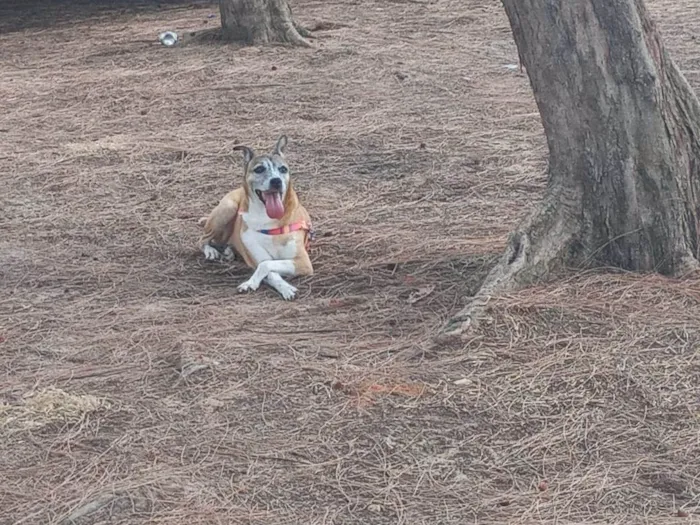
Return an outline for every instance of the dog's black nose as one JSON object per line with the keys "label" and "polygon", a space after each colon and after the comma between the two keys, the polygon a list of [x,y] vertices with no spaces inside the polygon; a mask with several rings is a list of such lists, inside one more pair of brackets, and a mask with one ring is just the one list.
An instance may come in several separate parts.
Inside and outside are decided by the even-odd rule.
{"label": "dog's black nose", "polygon": [[282,179],[280,178],[274,178],[270,179],[269,184],[271,190],[281,190],[282,188]]}

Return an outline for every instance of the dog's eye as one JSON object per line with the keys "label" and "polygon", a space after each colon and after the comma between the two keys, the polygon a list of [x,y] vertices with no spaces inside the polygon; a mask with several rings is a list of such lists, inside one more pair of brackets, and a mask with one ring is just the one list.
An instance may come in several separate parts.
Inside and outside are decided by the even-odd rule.
{"label": "dog's eye", "polygon": [[279,168],[279,172],[283,174],[286,174],[288,172],[288,168],[285,166],[280,166]]}
{"label": "dog's eye", "polygon": [[257,174],[262,174],[266,169],[264,165],[260,165],[256,167],[255,167],[253,171]]}

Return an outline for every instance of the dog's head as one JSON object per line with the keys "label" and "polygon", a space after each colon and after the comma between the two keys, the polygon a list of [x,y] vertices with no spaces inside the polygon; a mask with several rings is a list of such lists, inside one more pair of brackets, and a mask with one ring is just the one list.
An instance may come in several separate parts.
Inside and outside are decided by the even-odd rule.
{"label": "dog's head", "polygon": [[283,134],[269,153],[257,155],[252,149],[246,146],[237,146],[232,149],[243,152],[245,168],[245,187],[250,197],[259,199],[264,206],[269,217],[275,219],[282,219],[286,212],[291,212],[291,208],[295,206],[294,193],[291,187],[290,172],[283,153],[287,143],[287,137]]}

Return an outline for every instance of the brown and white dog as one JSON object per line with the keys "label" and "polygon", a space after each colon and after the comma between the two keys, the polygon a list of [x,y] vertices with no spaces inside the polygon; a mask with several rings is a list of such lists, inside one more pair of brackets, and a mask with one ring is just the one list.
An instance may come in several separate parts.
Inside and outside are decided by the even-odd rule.
{"label": "brown and white dog", "polygon": [[286,281],[282,276],[312,275],[313,269],[307,250],[312,230],[310,218],[306,210],[300,203],[291,183],[289,169],[284,157],[287,138],[283,135],[278,140],[271,153],[258,155],[249,147],[239,146],[233,148],[244,154],[245,180],[243,187],[234,190],[226,195],[207,217],[200,219],[200,224],[204,223],[204,230],[199,245],[207,260],[230,259],[234,256],[231,246],[247,265],[255,270],[252,276],[238,287],[239,292],[256,291],[263,281],[272,287],[286,300],[293,300],[298,290]]}

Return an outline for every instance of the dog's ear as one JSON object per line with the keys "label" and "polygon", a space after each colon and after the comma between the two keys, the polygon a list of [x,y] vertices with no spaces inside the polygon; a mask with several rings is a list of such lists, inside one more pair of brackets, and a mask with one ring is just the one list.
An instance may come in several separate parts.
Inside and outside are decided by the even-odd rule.
{"label": "dog's ear", "polygon": [[243,151],[244,165],[246,168],[250,162],[255,156],[255,152],[250,148],[246,146],[237,146],[233,147],[233,151]]}
{"label": "dog's ear", "polygon": [[286,147],[288,140],[286,135],[281,135],[283,136],[280,136],[275,145],[273,151],[273,153],[280,156],[284,156],[284,151]]}

